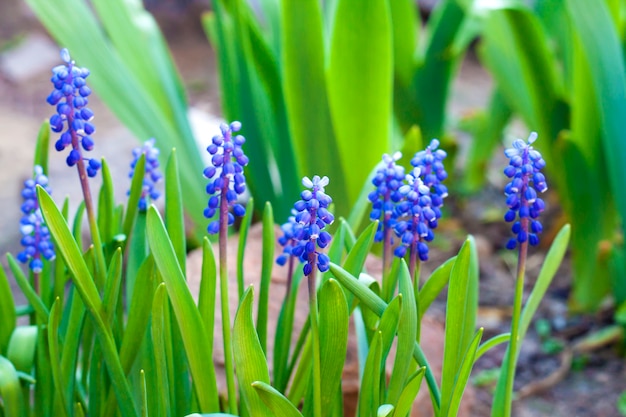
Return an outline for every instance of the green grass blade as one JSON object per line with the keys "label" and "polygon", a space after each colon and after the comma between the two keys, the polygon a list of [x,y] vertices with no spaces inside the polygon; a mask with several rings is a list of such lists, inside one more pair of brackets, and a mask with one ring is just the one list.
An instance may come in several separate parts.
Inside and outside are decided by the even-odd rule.
{"label": "green grass blade", "polygon": [[402,311],[402,305],[403,299],[401,293],[397,296],[393,298],[380,318],[380,322],[378,326],[378,331],[380,331],[382,336],[382,359],[385,361],[389,352],[399,327]]}
{"label": "green grass blade", "polygon": [[72,227],[72,233],[78,247],[81,251],[83,247],[82,235],[83,229],[83,222],[85,210],[85,205],[84,201],[81,201],[77,209]]}
{"label": "green grass blade", "polygon": [[55,414],[63,417],[71,416],[69,405],[64,394],[65,385],[63,379],[61,364],[59,336],[59,330],[62,313],[62,304],[58,297],[50,309],[50,319],[48,325],[48,339],[50,358],[50,362],[53,380],[55,396],[60,405],[59,408],[54,408]]}
{"label": "green grass blade", "polygon": [[361,187],[371,168],[379,162],[382,154],[389,151],[390,144],[393,77],[393,60],[391,19],[388,2],[383,0],[339,0],[334,18],[332,30],[330,56],[327,73],[327,89],[333,123],[339,148],[340,163],[344,171],[349,201],[354,202]]}
{"label": "green grass blade", "polygon": [[482,356],[494,347],[503,343],[510,341],[510,333],[504,333],[493,337],[481,344],[478,349],[476,353],[475,362]]}
{"label": "green grass blade", "polygon": [[131,239],[131,234],[138,210],[139,201],[143,190],[143,183],[145,172],[146,157],[143,152],[139,157],[136,163],[131,181],[125,214],[123,224],[123,232],[126,237],[126,243]]}
{"label": "green grass blade", "polygon": [[275,416],[292,417],[302,417],[302,415],[294,405],[278,391],[270,385],[260,381],[252,382],[252,386],[261,399],[274,414]]}
{"label": "green grass blade", "polygon": [[478,257],[474,239],[470,235],[461,248],[451,271],[446,312],[446,323],[441,392],[442,396],[441,416],[455,415],[452,411],[454,391],[464,358],[473,339],[474,335],[478,296]]}
{"label": "green grass blade", "polygon": [[245,248],[246,246],[248,233],[251,225],[254,212],[254,199],[250,198],[246,206],[246,212],[242,220],[239,231],[238,249],[237,256],[237,278],[238,298],[241,299],[245,290],[244,285],[244,262]]}
{"label": "green grass blade", "polygon": [[266,360],[253,323],[252,311],[253,305],[253,292],[251,288],[244,293],[234,320],[232,340],[234,360],[243,401],[242,408],[247,408],[248,415],[254,415],[255,417],[272,416],[271,412],[261,399],[252,385],[256,380],[269,384],[269,373]]}
{"label": "green grass blade", "polygon": [[8,359],[3,356],[0,356],[0,397],[2,398],[4,411],[6,416],[25,417],[27,416],[26,409],[18,374],[14,366]]}
{"label": "green grass blade", "polygon": [[7,260],[16,282],[22,291],[28,301],[34,309],[40,322],[47,323],[49,314],[48,308],[45,305],[41,299],[37,294],[22,271],[20,266],[13,256],[9,253],[7,253]]}
{"label": "green grass blade", "polygon": [[358,406],[358,411],[357,415],[360,417],[367,417],[375,415],[380,402],[380,387],[382,363],[382,333],[379,331],[375,333],[370,345],[365,364],[359,389]]}
{"label": "green grass blade", "polygon": [[337,281],[330,279],[323,284],[319,292],[318,300],[319,306],[319,324],[321,375],[322,384],[321,389],[322,410],[329,410],[334,408],[334,402],[338,398],[337,394],[341,387],[341,378],[347,350],[349,315],[348,306],[342,289]]}
{"label": "green grass blade", "polygon": [[108,164],[104,158],[102,160],[102,168],[101,173],[103,182],[100,191],[98,202],[98,226],[103,244],[106,248],[111,243],[116,232],[113,220],[115,203],[114,196],[113,182],[110,170]]}
{"label": "green grass blade", "polygon": [[458,373],[455,382],[450,403],[445,409],[449,411],[447,415],[452,417],[457,416],[461,400],[467,384],[471,371],[476,359],[477,350],[484,330],[481,327],[477,332],[469,345],[460,365]]}
{"label": "green grass blade", "polygon": [[341,267],[331,262],[330,265],[330,271],[335,278],[345,287],[356,296],[361,303],[379,316],[383,314],[387,306],[387,304],[378,296],[372,291],[362,282]]}
{"label": "green grass blade", "polygon": [[38,165],[41,166],[45,175],[48,175],[48,158],[49,150],[50,128],[50,124],[48,120],[45,120],[42,124],[38,133],[37,142],[35,149],[34,165]]}
{"label": "green grass blade", "polygon": [[8,345],[10,337],[14,329],[15,329],[17,316],[16,315],[15,304],[8,278],[3,267],[0,267],[0,355],[6,355],[6,349]]}
{"label": "green grass blade", "polygon": [[209,340],[202,319],[191,294],[164,225],[156,208],[152,206],[148,209],[147,222],[147,231],[149,244],[157,266],[165,282],[176,318],[179,325],[185,349],[189,362],[189,366],[193,379],[199,404],[202,410],[206,411],[219,410],[217,388],[214,384],[215,375],[210,375],[211,367],[205,367],[205,352],[210,351]]}
{"label": "green grass blade", "polygon": [[259,293],[259,298],[256,329],[263,352],[267,353],[267,335],[269,296],[270,285],[274,260],[275,237],[274,226],[274,218],[271,204],[266,202],[263,214],[262,260],[261,275]]}
{"label": "green grass blade", "polygon": [[102,347],[103,357],[107,365],[113,386],[120,405],[120,411],[129,417],[137,416],[128,382],[121,367],[111,329],[106,320],[103,313],[104,309],[91,273],[84,261],[80,251],[70,232],[68,225],[51,198],[42,188],[38,187],[38,197],[42,213],[48,227],[57,244],[56,249],[63,258],[70,272],[74,283],[93,320]]}
{"label": "green grass blade", "polygon": [[423,367],[419,369],[412,375],[408,378],[405,386],[396,404],[394,412],[394,417],[403,417],[408,415],[419,391],[424,374],[425,368]]}
{"label": "green grass blade", "polygon": [[457,258],[454,256],[446,261],[435,270],[428,279],[419,292],[419,315],[421,319],[429,307],[448,283],[450,278],[450,274]]}
{"label": "green grass blade", "polygon": [[161,283],[157,288],[153,297],[151,331],[151,339],[154,351],[155,365],[155,378],[159,387],[155,402],[158,412],[157,416],[168,416],[170,408],[170,391],[169,382],[167,376],[167,353],[165,349],[166,340],[164,335],[168,334],[165,327],[165,310],[169,308],[169,304],[167,298],[167,292],[165,284]]}
{"label": "green grass blade", "polygon": [[120,297],[122,277],[122,253],[119,247],[113,254],[108,270],[107,279],[105,283],[104,299],[103,300],[105,311],[109,319],[110,324],[113,325],[115,315],[117,306],[120,301]]}
{"label": "green grass blade", "polygon": [[216,305],[217,269],[217,265],[212,245],[209,239],[205,238],[203,242],[203,250],[202,271],[198,301],[198,308],[207,332],[209,340],[209,346],[213,347],[213,339]]}
{"label": "green grass blade", "polygon": [[81,344],[81,337],[86,315],[86,311],[83,302],[76,292],[72,291],[69,302],[69,314],[67,322],[67,327],[64,329],[62,324],[59,330],[64,337],[64,341],[62,349],[60,362],[61,376],[62,380],[57,389],[61,390],[63,398],[68,407],[72,404],[77,386],[76,370]]}
{"label": "green grass blade", "polygon": [[11,337],[7,351],[7,359],[10,360],[17,372],[31,373],[34,365],[36,348],[37,344],[38,330],[37,326],[34,325],[30,326],[17,326]]}
{"label": "green grass blade", "polygon": [[404,86],[409,86],[415,71],[416,65],[416,56],[415,58],[418,30],[418,26],[417,9],[413,0],[397,0],[389,2],[392,23],[393,37],[393,63],[396,80]]}
{"label": "green grass blade", "polygon": [[183,193],[178,172],[177,151],[173,149],[168,159],[165,170],[165,222],[167,231],[177,256],[178,262],[184,275],[186,267],[186,244],[184,218],[182,197]]}

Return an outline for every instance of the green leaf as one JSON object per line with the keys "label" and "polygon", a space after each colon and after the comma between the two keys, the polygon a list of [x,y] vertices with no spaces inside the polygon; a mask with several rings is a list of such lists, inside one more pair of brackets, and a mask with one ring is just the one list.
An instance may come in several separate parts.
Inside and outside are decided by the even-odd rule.
{"label": "green leaf", "polygon": [[421,367],[412,375],[408,378],[405,386],[396,404],[394,412],[394,417],[403,417],[409,414],[409,413],[417,395],[424,375],[425,368]]}
{"label": "green leaf", "polygon": [[181,187],[178,171],[177,152],[173,148],[166,165],[165,174],[165,222],[168,234],[177,256],[178,262],[184,275],[185,272],[186,260],[186,244],[184,218],[182,197],[183,193]]}
{"label": "green leaf", "polygon": [[112,176],[108,164],[104,158],[102,160],[102,168],[101,172],[102,178],[102,188],[101,186],[98,202],[98,227],[102,241],[105,246],[112,242],[113,237],[116,232],[113,221],[115,201]]}
{"label": "green leaf", "polygon": [[244,291],[244,261],[245,249],[247,241],[247,238],[254,212],[254,199],[250,198],[247,203],[246,208],[246,212],[241,222],[239,233],[237,259],[237,278],[238,298],[241,299]]}
{"label": "green leaf", "polygon": [[481,344],[477,351],[476,355],[475,360],[476,361],[488,351],[494,347],[501,344],[509,341],[511,334],[509,333],[504,333],[493,337]]}
{"label": "green leaf", "polygon": [[480,328],[472,340],[463,358],[455,381],[451,399],[449,405],[441,408],[448,410],[448,416],[456,416],[458,412],[463,393],[464,393],[472,368],[476,360],[476,353],[484,330]]}
{"label": "green leaf", "polygon": [[278,391],[268,384],[260,381],[254,381],[252,386],[261,399],[274,414],[275,416],[294,417],[302,417],[302,415],[294,405]]}
{"label": "green leaf", "polygon": [[37,142],[35,149],[34,165],[38,165],[41,166],[44,174],[48,176],[48,162],[50,130],[50,124],[48,120],[45,120],[42,124],[38,133]]}
{"label": "green leaf", "polygon": [[392,415],[392,414],[394,410],[394,406],[390,404],[384,404],[380,406],[376,412],[376,416],[379,417],[386,417]]}
{"label": "green leaf", "polygon": [[108,315],[110,324],[113,325],[113,320],[115,315],[115,311],[120,300],[120,293],[122,277],[122,255],[121,248],[119,248],[114,252],[109,266],[107,279],[105,285],[104,297],[103,302],[106,314]]}
{"label": "green leaf", "polygon": [[232,344],[234,358],[239,384],[243,399],[243,403],[249,415],[260,416],[272,416],[272,414],[258,395],[252,385],[256,380],[269,384],[269,373],[266,359],[254,327],[252,314],[253,300],[253,292],[250,287],[244,294],[234,319]]}
{"label": "green leaf", "polygon": [[356,296],[356,297],[360,302],[379,316],[383,314],[387,306],[387,304],[378,296],[370,290],[367,286],[341,267],[331,262],[330,265],[330,271],[335,278],[345,287]]}
{"label": "green leaf", "polygon": [[153,299],[153,302],[151,310],[152,314],[151,329],[151,339],[153,348],[155,363],[155,380],[159,388],[158,392],[162,394],[157,396],[155,407],[159,416],[163,416],[168,415],[167,410],[171,410],[170,403],[171,394],[167,374],[168,374],[167,353],[165,347],[167,343],[166,335],[170,334],[165,324],[166,317],[166,312],[169,308],[166,285],[162,283],[157,286]]}
{"label": "green leaf", "polygon": [[111,329],[104,315],[104,309],[90,271],[84,261],[81,253],[71,234],[68,225],[51,198],[42,187],[38,187],[37,192],[41,210],[45,221],[56,243],[56,248],[66,264],[71,274],[74,283],[95,325],[102,351],[120,407],[122,413],[131,417],[136,416],[136,411],[133,403],[129,385],[121,366]]}
{"label": "green leaf", "polygon": [[34,365],[37,342],[38,330],[37,326],[32,325],[30,326],[20,326],[16,327],[10,339],[7,351],[7,359],[10,360],[17,372],[31,373]]}
{"label": "green leaf", "polygon": [[59,337],[59,330],[62,313],[62,304],[58,297],[53,304],[50,313],[50,317],[48,325],[48,338],[50,363],[52,374],[56,397],[61,406],[54,410],[61,413],[61,417],[66,417],[71,415],[69,405],[64,394],[65,389],[61,365]]}
{"label": "green leaf", "polygon": [[144,152],[139,156],[134,169],[129,192],[123,226],[123,232],[126,237],[126,243],[131,239],[131,234],[138,210],[139,201],[143,190],[143,182],[145,174],[146,157]]}
{"label": "green leaf", "polygon": [[210,371],[213,367],[205,367],[205,352],[210,351],[209,340],[201,317],[186,282],[175,252],[164,225],[156,208],[152,206],[148,209],[147,220],[147,232],[149,244],[156,264],[164,280],[181,333],[191,372],[196,389],[199,404],[201,409],[207,411],[219,409],[215,376]]}
{"label": "green leaf", "polygon": [[16,325],[16,313],[14,300],[9,282],[3,267],[0,267],[0,355],[6,355],[6,351],[10,337]]}
{"label": "green leaf", "polygon": [[330,55],[327,73],[327,91],[333,123],[339,148],[340,161],[347,186],[348,201],[354,202],[361,187],[371,168],[379,162],[381,155],[389,150],[390,144],[393,78],[393,63],[391,18],[388,2],[384,0],[339,0],[335,12],[330,44]]}
{"label": "green leaf", "polygon": [[85,321],[86,313],[84,304],[76,292],[73,289],[70,294],[69,306],[69,314],[67,318],[67,327],[65,330],[63,325],[59,328],[60,336],[64,333],[65,336],[61,355],[60,366],[62,382],[57,387],[63,397],[68,407],[70,407],[76,395],[76,371],[81,345],[81,338]]}
{"label": "green leaf", "polygon": [[31,305],[34,309],[40,321],[44,323],[48,322],[49,311],[41,299],[37,294],[22,271],[20,266],[13,256],[9,253],[7,253],[7,260],[16,282]]}
{"label": "green leaf", "polygon": [[451,271],[446,312],[446,321],[443,368],[442,373],[442,397],[441,416],[456,415],[453,409],[455,402],[454,397],[463,362],[474,337],[475,324],[478,299],[478,257],[474,238],[469,236],[461,248]]}
{"label": "green leaf", "polygon": [[275,235],[274,230],[274,218],[271,204],[267,202],[264,209],[263,214],[262,261],[257,322],[257,331],[263,352],[267,351],[267,335],[269,296],[270,285],[274,260]]}
{"label": "green leaf", "polygon": [[217,271],[217,265],[212,245],[209,239],[205,237],[203,244],[202,270],[199,294],[198,299],[198,309],[206,329],[209,340],[209,345],[212,349],[213,344],[216,303]]}
{"label": "green leaf", "polygon": [[389,2],[393,34],[393,63],[396,81],[405,86],[410,86],[415,70],[416,64],[416,57],[415,57],[418,32],[418,22],[417,9],[413,0],[397,0]]}
{"label": "green leaf", "polygon": [[[351,247],[344,261],[343,266],[346,272],[347,272],[354,276],[358,276],[362,270],[366,259],[371,249],[374,239],[378,224],[378,222],[372,222],[361,234],[356,242]],[[352,297],[350,293],[346,294],[347,298],[348,304],[352,306]]]}
{"label": "green leaf", "polygon": [[318,299],[319,309],[319,323],[321,378],[322,383],[321,390],[322,410],[332,410],[341,386],[341,378],[347,350],[349,315],[348,306],[341,286],[335,280],[331,279],[324,283],[319,291]]}
{"label": "green leaf", "polygon": [[368,354],[366,359],[359,390],[358,405],[358,417],[367,417],[375,415],[380,402],[380,387],[382,364],[382,333],[378,330],[374,335],[370,345]]}
{"label": "green leaf", "polygon": [[22,390],[17,371],[11,362],[3,356],[0,356],[0,396],[2,399],[4,407],[3,408],[6,416],[25,417],[27,416]]}
{"label": "green leaf", "polygon": [[421,319],[429,307],[448,283],[450,278],[450,274],[457,258],[454,256],[446,261],[435,270],[428,279],[419,292],[419,315]]}

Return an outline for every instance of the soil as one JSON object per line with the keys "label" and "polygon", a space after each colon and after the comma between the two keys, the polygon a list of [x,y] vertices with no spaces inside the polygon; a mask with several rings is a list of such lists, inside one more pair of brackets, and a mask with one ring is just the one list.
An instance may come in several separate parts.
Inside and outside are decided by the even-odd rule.
{"label": "soil", "polygon": [[[567,311],[572,272],[566,259],[544,299],[523,343],[517,370],[516,391],[529,393],[515,402],[513,416],[528,416],[620,416],[616,403],[626,388],[626,369],[622,355],[622,336],[619,329],[603,344],[589,339],[600,332],[612,332],[612,306],[608,302],[598,314],[573,316]],[[455,253],[468,232],[475,236],[480,254],[480,307],[478,324],[485,327],[484,339],[509,330],[514,283],[515,255],[503,249],[510,231],[497,214],[504,211],[502,192],[503,180],[493,177],[478,195],[449,202],[445,220],[441,222],[426,269],[435,267]],[[197,13],[192,17],[178,10],[157,11],[193,106],[213,114],[220,114],[214,55],[196,21]],[[490,79],[472,56],[468,56],[461,69],[459,78],[455,81],[451,99],[452,123],[467,114],[483,107],[490,90]],[[42,82],[12,83],[0,75],[0,109],[10,109],[30,119],[34,133],[38,130],[39,121],[49,113],[42,99],[48,94],[47,73]],[[478,361],[473,372],[474,400],[471,416],[490,416],[491,393],[495,383],[492,370],[498,367],[504,353],[504,346],[498,346]],[[549,243],[549,239],[562,223],[557,196],[550,193],[548,200],[550,208],[545,217],[546,234],[541,246],[531,250],[528,260],[526,294],[531,290]],[[27,12],[22,11],[24,24],[12,36],[32,32],[43,34],[42,30]],[[104,110],[98,126],[104,132],[120,128],[119,122]],[[443,323],[445,314],[445,293],[431,307],[433,317]],[[10,132],[4,131],[1,143],[13,140]],[[16,249],[5,241],[0,248],[3,252]],[[493,165],[497,167],[502,161],[502,157],[496,156]],[[465,133],[452,130],[453,134],[466,139]],[[552,378],[551,383],[537,384],[545,378]],[[6,173],[9,168],[3,164],[0,170]],[[100,137],[106,141],[107,134],[103,133]],[[12,200],[0,200],[4,205]],[[460,141],[461,151],[466,143]],[[538,325],[545,329],[538,332]]]}

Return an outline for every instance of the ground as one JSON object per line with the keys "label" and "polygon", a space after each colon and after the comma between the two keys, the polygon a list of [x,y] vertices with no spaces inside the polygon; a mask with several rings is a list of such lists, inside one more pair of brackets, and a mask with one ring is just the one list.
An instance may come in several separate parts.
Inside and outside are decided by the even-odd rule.
{"label": "ground", "polygon": [[[571,272],[567,262],[559,271],[538,312],[540,331],[533,324],[522,346],[515,389],[528,394],[515,403],[514,416],[618,416],[617,400],[626,389],[626,370],[620,348],[621,331],[611,326],[612,308],[609,302],[597,314],[572,316],[568,313],[567,300],[570,288]],[[17,252],[17,223],[19,219],[19,191],[22,181],[29,175],[34,141],[41,121],[52,113],[44,99],[49,91],[49,68],[57,63],[57,48],[22,5],[18,13],[23,23],[0,40],[0,124],[3,128],[0,144],[0,208],[4,214],[0,219],[0,252]],[[436,265],[457,251],[466,233],[472,233],[477,241],[481,260],[479,325],[484,326],[486,338],[508,330],[510,319],[510,306],[513,298],[514,254],[504,252],[502,246],[508,235],[508,229],[494,213],[504,209],[501,188],[503,181],[496,174],[478,195],[449,202],[448,220],[442,222],[430,264]],[[195,115],[219,115],[219,100],[213,53],[197,24],[181,25],[190,17],[175,11],[163,11],[160,16],[175,59],[187,87]],[[112,155],[116,186],[121,199],[126,189],[126,165],[131,149],[139,143],[96,98],[92,101],[98,130],[96,148],[100,155]],[[454,126],[459,119],[484,106],[492,82],[471,54],[464,63],[452,91],[450,124]],[[480,359],[473,374],[475,390],[474,416],[488,416],[493,379],[491,370],[499,365],[504,351],[501,346]],[[51,174],[57,196],[70,195],[74,205],[79,197],[75,176],[68,174],[62,159],[52,153]],[[528,295],[548,247],[543,245],[532,250],[529,258],[526,290]],[[556,193],[548,196],[550,206],[546,220],[548,231],[556,229],[562,221]],[[445,303],[442,298],[433,305],[433,314],[443,322]],[[461,138],[461,152],[468,136],[455,129],[454,134]],[[564,346],[560,353],[547,353],[545,347]],[[603,331],[610,333],[603,339],[589,337]],[[501,156],[494,161],[494,167],[503,162]],[[526,136],[522,127],[517,131],[520,136]],[[548,378],[545,384],[536,382]],[[552,341],[545,343],[546,335]]]}

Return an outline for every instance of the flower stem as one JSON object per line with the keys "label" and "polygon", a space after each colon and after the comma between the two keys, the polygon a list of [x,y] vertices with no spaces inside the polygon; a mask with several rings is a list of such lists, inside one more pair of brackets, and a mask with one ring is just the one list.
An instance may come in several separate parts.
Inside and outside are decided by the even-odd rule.
{"label": "flower stem", "polygon": [[[511,415],[512,402],[513,398],[513,388],[518,354],[520,341],[519,328],[521,317],[523,298],[525,273],[528,245],[528,240],[519,245],[519,252],[514,300],[511,330],[511,337],[508,350],[507,361],[508,368],[506,371],[505,400],[504,402],[505,408],[503,416],[508,417]],[[522,218],[521,221],[523,230],[528,230],[528,218]]]}
{"label": "flower stem", "polygon": [[232,347],[231,329],[229,303],[228,288],[227,254],[228,214],[228,202],[226,198],[229,182],[229,178],[225,176],[223,186],[221,190],[219,221],[219,254],[220,264],[219,268],[220,278],[220,289],[222,321],[222,328],[224,348],[225,369],[228,395],[229,413],[237,415],[237,393],[235,384],[234,365]]}
{"label": "flower stem", "polygon": [[310,315],[313,357],[313,367],[312,371],[313,375],[313,417],[321,417],[321,368],[320,347],[318,321],[317,296],[316,289],[316,274],[317,254],[314,252],[309,255],[309,264],[313,266],[313,270],[308,276],[308,286],[310,309]]}

